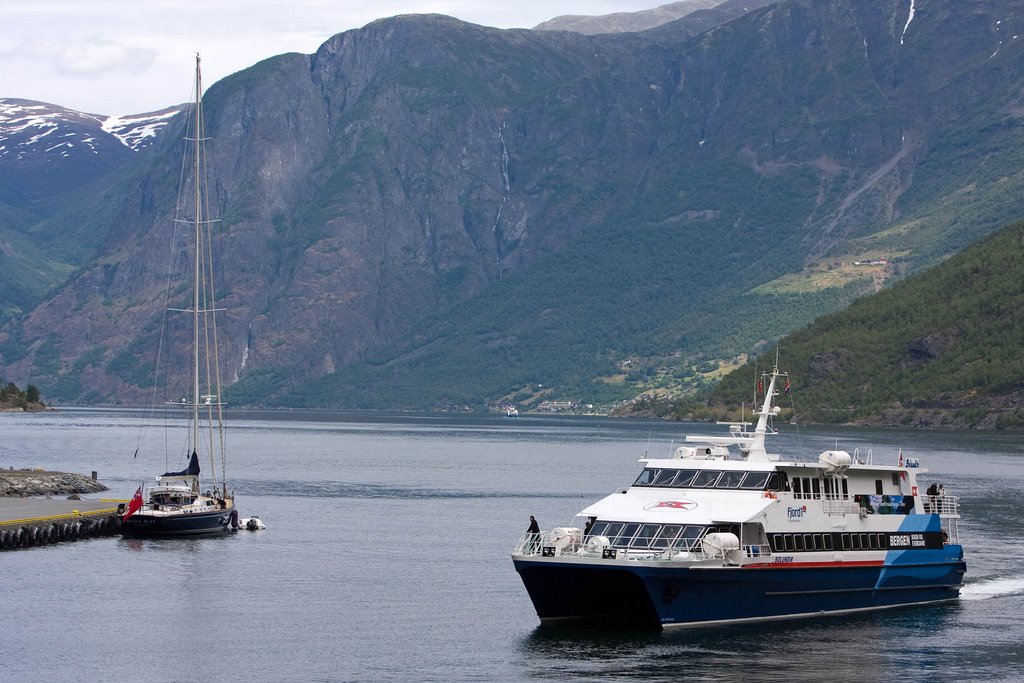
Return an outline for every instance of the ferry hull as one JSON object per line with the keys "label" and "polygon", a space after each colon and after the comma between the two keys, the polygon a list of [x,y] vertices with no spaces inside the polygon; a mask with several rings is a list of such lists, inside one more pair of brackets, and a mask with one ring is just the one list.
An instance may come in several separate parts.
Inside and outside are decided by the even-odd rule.
{"label": "ferry hull", "polygon": [[667,627],[720,622],[752,621],[857,611],[952,600],[957,598],[965,569],[960,546],[948,546],[942,551],[927,551],[928,557],[886,559],[884,564],[823,563],[812,565],[721,567],[695,566],[685,567],[625,566],[618,564],[516,558],[514,562],[542,622],[577,620],[602,621]]}
{"label": "ferry hull", "polygon": [[137,512],[123,522],[122,532],[125,536],[138,537],[159,537],[192,536],[224,533],[228,530],[233,507],[206,512],[172,515],[153,515],[143,511]]}

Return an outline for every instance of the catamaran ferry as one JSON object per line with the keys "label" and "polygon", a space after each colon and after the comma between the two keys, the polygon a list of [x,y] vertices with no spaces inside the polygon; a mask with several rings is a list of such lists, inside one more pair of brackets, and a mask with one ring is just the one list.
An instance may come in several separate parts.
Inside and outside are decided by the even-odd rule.
{"label": "catamaran ferry", "polygon": [[776,432],[771,423],[781,410],[773,404],[780,381],[790,382],[777,368],[764,376],[768,385],[753,433],[747,423],[730,424],[728,436],[691,436],[666,459],[642,458],[643,470],[633,485],[584,508],[577,516],[584,525],[523,534],[511,556],[542,622],[595,620],[665,627],[766,620],[850,612],[956,600],[966,568],[959,536],[959,497],[919,489],[918,478],[926,472],[916,459],[899,455],[897,465],[874,464],[872,452],[824,451],[816,463],[786,460],[765,450],[765,436]]}

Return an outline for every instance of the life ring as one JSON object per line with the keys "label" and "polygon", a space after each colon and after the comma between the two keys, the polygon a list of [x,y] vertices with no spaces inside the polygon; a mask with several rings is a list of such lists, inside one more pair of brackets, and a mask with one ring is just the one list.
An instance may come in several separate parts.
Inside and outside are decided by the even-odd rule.
{"label": "life ring", "polygon": [[777,499],[777,497],[776,493],[772,490],[766,490],[764,494],[764,497],[770,499]]}

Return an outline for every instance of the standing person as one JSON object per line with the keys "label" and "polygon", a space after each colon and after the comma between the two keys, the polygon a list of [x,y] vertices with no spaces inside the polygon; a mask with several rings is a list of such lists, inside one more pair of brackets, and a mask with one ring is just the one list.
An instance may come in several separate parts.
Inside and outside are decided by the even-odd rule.
{"label": "standing person", "polygon": [[528,539],[527,547],[530,548],[531,552],[536,552],[540,544],[540,532],[538,523],[532,514],[530,517],[530,524],[526,533],[530,535]]}

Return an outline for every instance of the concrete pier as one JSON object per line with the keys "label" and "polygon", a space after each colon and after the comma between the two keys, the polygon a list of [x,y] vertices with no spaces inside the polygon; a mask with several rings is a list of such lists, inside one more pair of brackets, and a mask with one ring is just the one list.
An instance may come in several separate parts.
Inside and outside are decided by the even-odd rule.
{"label": "concrete pier", "polygon": [[0,551],[25,548],[92,537],[116,534],[120,529],[120,517],[117,512],[118,504],[128,502],[114,499],[75,500],[44,498],[0,498]]}

